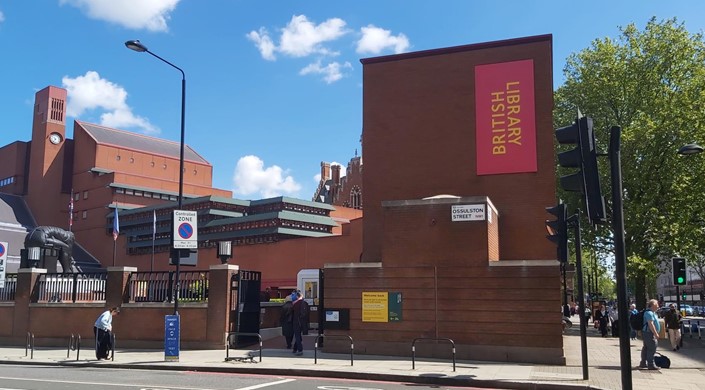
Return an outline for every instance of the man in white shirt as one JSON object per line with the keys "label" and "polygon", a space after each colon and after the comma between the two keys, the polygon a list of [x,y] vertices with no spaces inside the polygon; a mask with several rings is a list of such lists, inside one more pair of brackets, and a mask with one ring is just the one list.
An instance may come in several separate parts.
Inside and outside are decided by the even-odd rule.
{"label": "man in white shirt", "polygon": [[96,358],[99,360],[108,359],[108,353],[111,348],[112,350],[112,316],[120,313],[119,307],[114,307],[109,310],[107,310],[100,315],[95,322],[94,327],[94,333],[96,341],[95,347],[96,353]]}

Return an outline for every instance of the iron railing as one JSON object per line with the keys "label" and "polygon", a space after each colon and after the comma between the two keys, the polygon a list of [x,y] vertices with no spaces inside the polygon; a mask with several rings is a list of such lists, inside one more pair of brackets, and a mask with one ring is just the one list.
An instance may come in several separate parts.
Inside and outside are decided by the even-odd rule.
{"label": "iron railing", "polygon": [[107,273],[76,273],[72,274],[54,273],[40,274],[36,281],[34,302],[42,302],[55,303],[68,302],[72,303],[79,302],[86,302],[105,301],[105,292],[107,277]]}
{"label": "iron railing", "polygon": [[11,301],[15,301],[15,293],[17,285],[17,274],[6,274],[5,277],[4,287],[0,287],[0,301],[4,302]]}
{"label": "iron railing", "polygon": [[[135,272],[130,274],[128,281],[128,288],[129,302],[173,302],[173,293],[175,282],[175,271],[162,271],[160,272]],[[180,285],[179,298],[180,302],[206,302],[208,297],[208,285],[209,271],[180,271]]]}

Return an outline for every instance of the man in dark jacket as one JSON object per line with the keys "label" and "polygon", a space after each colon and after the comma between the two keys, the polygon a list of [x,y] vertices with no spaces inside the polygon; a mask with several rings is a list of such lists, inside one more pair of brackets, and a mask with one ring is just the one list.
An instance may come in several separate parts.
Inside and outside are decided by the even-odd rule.
{"label": "man in dark jacket", "polygon": [[664,317],[667,330],[672,349],[676,351],[680,349],[681,335],[681,324],[682,318],[681,313],[676,310],[675,304],[669,304],[669,310]]}
{"label": "man in dark jacket", "polygon": [[284,335],[287,347],[287,349],[292,349],[292,342],[294,334],[293,327],[293,308],[292,299],[290,295],[285,296],[285,302],[281,308],[280,323],[282,330],[282,334]]}
{"label": "man in dark jacket", "polygon": [[303,355],[302,334],[308,334],[308,309],[309,311],[308,303],[303,298],[301,293],[298,290],[295,295],[296,299],[293,304],[292,317],[294,337],[294,343],[293,352],[298,356]]}

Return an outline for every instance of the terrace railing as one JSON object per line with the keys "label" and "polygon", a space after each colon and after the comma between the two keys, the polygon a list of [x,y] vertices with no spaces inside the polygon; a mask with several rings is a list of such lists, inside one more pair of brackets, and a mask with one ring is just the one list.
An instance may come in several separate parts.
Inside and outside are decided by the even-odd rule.
{"label": "terrace railing", "polygon": [[4,286],[0,287],[0,302],[14,301],[15,297],[15,293],[17,285],[17,274],[5,274]]}
{"label": "terrace railing", "polygon": [[76,273],[72,274],[54,273],[40,274],[36,282],[34,302],[51,303],[63,303],[88,302],[105,301],[105,290],[107,277],[107,273]]}
{"label": "terrace railing", "polygon": [[[128,281],[128,296],[129,302],[173,302],[175,279],[175,271],[160,271],[158,272],[135,272],[130,274]],[[208,294],[208,283],[209,271],[180,271],[180,283],[179,302],[207,302]]]}

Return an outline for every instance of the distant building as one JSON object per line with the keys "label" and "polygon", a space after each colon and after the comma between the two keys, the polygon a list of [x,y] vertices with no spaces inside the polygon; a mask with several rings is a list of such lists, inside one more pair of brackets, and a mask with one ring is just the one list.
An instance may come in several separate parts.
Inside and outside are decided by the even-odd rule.
{"label": "distant building", "polygon": [[[9,243],[7,272],[17,272],[24,237],[29,230],[38,225],[55,226],[75,232],[77,246],[73,256],[84,269],[117,265],[137,266],[142,270],[149,270],[153,251],[155,270],[167,270],[172,231],[171,222],[172,211],[177,208],[179,185],[180,143],[80,121],[74,121],[73,139],[67,138],[65,116],[67,90],[50,86],[36,93],[31,141],[15,141],[0,149],[0,241]],[[184,150],[183,209],[198,212],[199,268],[218,263],[214,250],[217,241],[232,241],[234,246],[274,243],[293,238],[322,237],[346,234],[342,226],[358,216],[342,209],[334,219],[335,207],[309,201],[283,197],[250,201],[232,199],[232,192],[212,187],[213,166],[187,144]],[[268,268],[289,270],[287,274],[275,273],[282,284],[295,281],[297,271],[305,266],[320,266],[307,260],[308,251],[292,257],[290,247],[281,256],[276,248],[268,248],[265,261],[249,261],[246,257],[238,259],[261,271]],[[357,260],[361,252],[361,232],[356,237],[350,253],[330,248],[336,255],[321,254],[328,262],[341,255],[345,261]],[[114,247],[112,224],[115,207],[119,213],[120,233]],[[278,266],[277,261],[296,261],[289,267]]]}
{"label": "distant building", "polygon": [[315,194],[312,201],[356,209],[363,210],[362,183],[363,165],[361,156],[357,156],[357,150],[356,155],[349,161],[346,171],[346,175],[342,177],[340,174],[341,166],[336,164],[332,165],[327,162],[321,162],[321,178]]}

